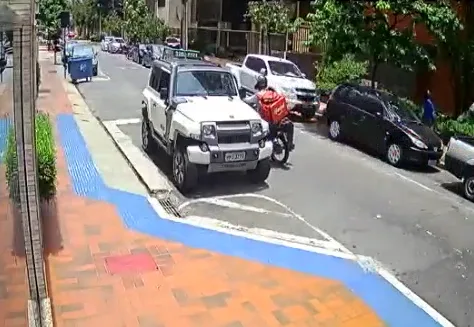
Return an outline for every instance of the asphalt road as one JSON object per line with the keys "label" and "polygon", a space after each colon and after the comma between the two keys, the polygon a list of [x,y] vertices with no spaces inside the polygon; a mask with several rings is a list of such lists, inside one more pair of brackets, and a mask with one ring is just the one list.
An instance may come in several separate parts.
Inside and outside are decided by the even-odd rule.
{"label": "asphalt road", "polygon": [[[421,170],[402,170],[391,167],[379,159],[351,146],[331,142],[325,137],[324,128],[314,123],[298,124],[295,137],[296,149],[291,155],[288,169],[274,168],[265,187],[252,188],[239,176],[232,175],[216,176],[205,181],[193,198],[180,197],[184,214],[211,217],[234,224],[267,229],[314,238],[321,238],[318,229],[322,229],[354,253],[373,257],[392,272],[411,289],[457,326],[474,326],[474,204],[464,200],[458,193],[459,182],[447,173],[436,168]],[[148,79],[148,70],[128,61],[121,55],[100,54],[100,70],[110,79],[78,85],[92,111],[103,121],[140,118],[141,92]],[[135,123],[120,126],[123,132],[131,137],[136,146],[140,146],[140,125]],[[160,169],[167,173],[167,160],[159,155],[157,161]],[[254,208],[263,208],[262,213]]]}

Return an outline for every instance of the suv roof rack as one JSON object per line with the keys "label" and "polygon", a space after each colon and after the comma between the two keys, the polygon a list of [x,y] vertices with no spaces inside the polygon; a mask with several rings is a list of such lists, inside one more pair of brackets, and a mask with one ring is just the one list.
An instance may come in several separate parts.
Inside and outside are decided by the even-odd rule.
{"label": "suv roof rack", "polygon": [[201,56],[199,51],[191,50],[178,49],[174,49],[169,47],[165,47],[163,51],[163,53],[161,59],[165,61],[169,61],[175,59],[187,59],[198,60],[202,60],[202,56]]}

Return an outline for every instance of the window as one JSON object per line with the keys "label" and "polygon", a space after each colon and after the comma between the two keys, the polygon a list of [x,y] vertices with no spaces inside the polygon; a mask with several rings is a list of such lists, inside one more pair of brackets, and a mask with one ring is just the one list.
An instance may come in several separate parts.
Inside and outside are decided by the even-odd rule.
{"label": "window", "polygon": [[152,68],[152,72],[150,75],[149,86],[158,92],[159,90],[159,86],[161,74],[161,69],[154,67]]}
{"label": "window", "polygon": [[383,107],[380,101],[370,96],[365,96],[364,99],[364,103],[362,107],[361,108],[369,113],[374,115],[378,113],[383,113]]}
{"label": "window", "polygon": [[234,76],[228,72],[218,71],[186,71],[178,73],[176,85],[176,96],[237,96],[238,94],[236,87]]}
{"label": "window", "polygon": [[246,67],[256,72],[260,72],[262,68],[263,69],[267,69],[266,68],[265,62],[261,59],[254,57],[248,57],[245,64]]}
{"label": "window", "polygon": [[166,0],[158,0],[158,7],[165,7],[166,5]]}
{"label": "window", "polygon": [[158,92],[159,92],[163,89],[166,88],[169,95],[170,76],[171,75],[167,72],[162,70],[161,72],[161,76],[159,82],[158,88]]}
{"label": "window", "polygon": [[296,77],[302,77],[302,74],[298,67],[294,64],[290,62],[282,61],[270,61],[268,62],[270,70],[273,75],[281,76]]}

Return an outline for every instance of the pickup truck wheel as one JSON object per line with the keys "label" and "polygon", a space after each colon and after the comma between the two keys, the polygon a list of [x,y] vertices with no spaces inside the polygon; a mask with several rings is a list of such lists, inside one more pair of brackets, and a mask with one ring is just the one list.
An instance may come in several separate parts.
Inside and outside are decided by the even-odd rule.
{"label": "pickup truck wheel", "polygon": [[196,187],[198,180],[198,169],[196,165],[192,163],[190,163],[185,150],[181,148],[177,148],[173,153],[173,181],[179,191],[183,193],[187,193]]}
{"label": "pickup truck wheel", "polygon": [[259,161],[256,168],[247,172],[251,182],[256,184],[263,183],[268,177],[270,173],[271,167],[270,163],[270,159],[266,159]]}
{"label": "pickup truck wheel", "polygon": [[464,179],[463,185],[464,187],[464,195],[468,200],[473,201],[474,201],[474,176],[472,176]]}
{"label": "pickup truck wheel", "polygon": [[148,153],[152,151],[153,146],[154,138],[153,140],[151,129],[150,122],[143,118],[142,121],[141,131],[142,147],[144,151]]}

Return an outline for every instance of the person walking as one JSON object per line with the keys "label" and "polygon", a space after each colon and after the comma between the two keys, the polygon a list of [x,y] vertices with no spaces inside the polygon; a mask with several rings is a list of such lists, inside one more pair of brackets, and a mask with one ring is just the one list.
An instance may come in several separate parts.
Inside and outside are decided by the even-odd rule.
{"label": "person walking", "polygon": [[422,120],[424,124],[432,128],[434,125],[436,121],[436,112],[434,104],[432,100],[430,91],[428,90],[427,90],[424,97],[423,108]]}

